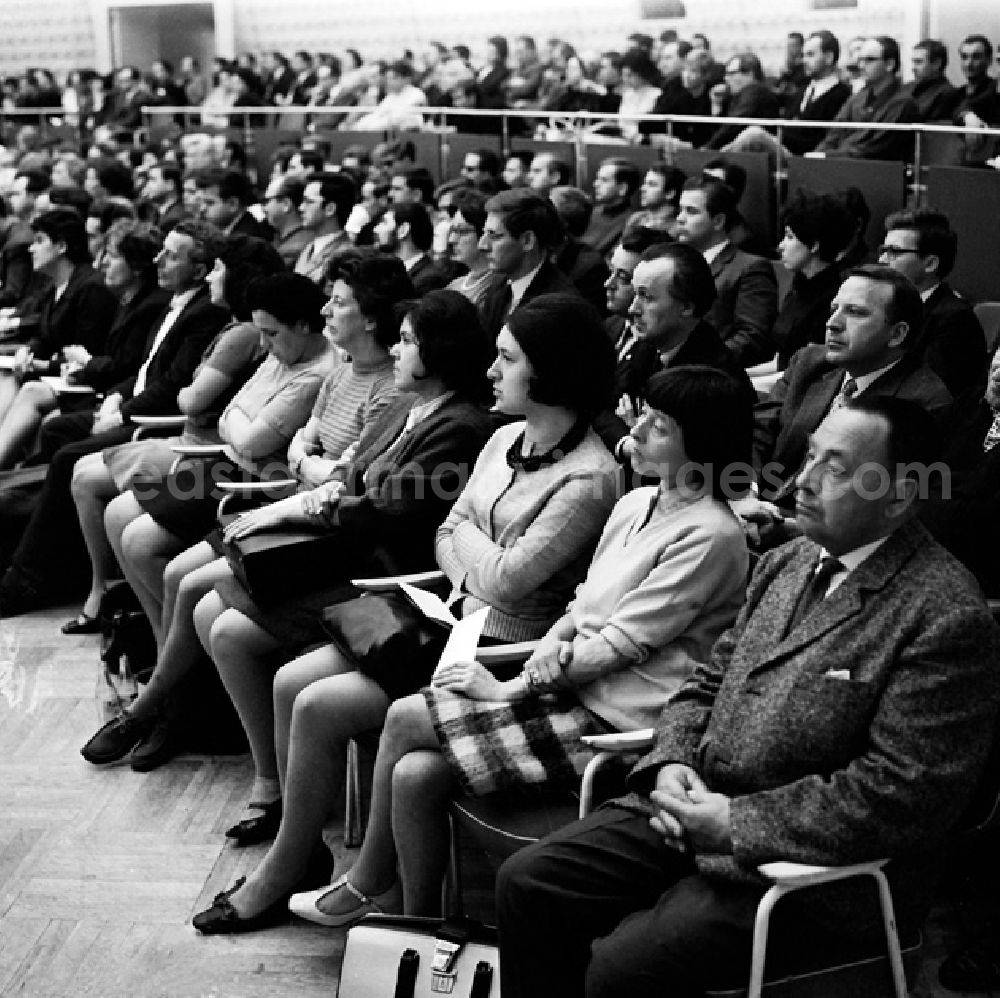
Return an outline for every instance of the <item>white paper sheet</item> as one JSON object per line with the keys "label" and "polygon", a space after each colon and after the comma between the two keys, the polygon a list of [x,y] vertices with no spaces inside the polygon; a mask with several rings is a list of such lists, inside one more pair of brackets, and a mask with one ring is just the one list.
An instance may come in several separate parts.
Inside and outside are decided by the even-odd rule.
{"label": "white paper sheet", "polygon": [[480,636],[490,607],[484,607],[457,622],[453,627],[439,661],[439,666],[450,664],[454,662],[466,662],[474,660]]}
{"label": "white paper sheet", "polygon": [[444,601],[435,594],[429,591],[415,587],[407,583],[400,583],[401,589],[411,602],[427,617],[449,628],[453,628],[456,623],[456,619]]}

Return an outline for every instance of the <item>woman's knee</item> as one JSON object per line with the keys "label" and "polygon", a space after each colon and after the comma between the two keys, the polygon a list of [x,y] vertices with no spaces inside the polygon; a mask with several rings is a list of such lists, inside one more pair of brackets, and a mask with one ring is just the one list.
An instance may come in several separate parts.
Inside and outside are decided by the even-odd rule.
{"label": "woman's knee", "polygon": [[426,807],[430,804],[439,805],[451,797],[454,787],[451,768],[440,753],[430,750],[419,750],[404,754],[394,765],[392,778],[393,800],[399,803],[406,802],[407,808]]}
{"label": "woman's knee", "polygon": [[71,481],[71,491],[76,501],[93,499],[102,492],[106,490],[109,475],[100,453],[84,455],[74,466]]}
{"label": "woman's knee", "polygon": [[429,720],[429,714],[423,694],[416,693],[402,698],[392,703],[385,718],[382,740],[397,747],[412,741],[417,734],[424,732]]}
{"label": "woman's knee", "polygon": [[40,381],[30,381],[22,385],[15,400],[15,404],[30,407],[38,413],[39,417],[54,410],[57,405],[57,399],[52,390],[44,383]]}

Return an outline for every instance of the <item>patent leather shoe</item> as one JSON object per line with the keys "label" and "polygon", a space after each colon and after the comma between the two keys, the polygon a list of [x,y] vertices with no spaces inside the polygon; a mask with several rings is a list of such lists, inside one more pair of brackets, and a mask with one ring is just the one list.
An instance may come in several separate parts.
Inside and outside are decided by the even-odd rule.
{"label": "patent leather shoe", "polygon": [[82,612],[77,617],[67,622],[61,626],[61,633],[66,635],[89,634],[99,633],[101,629],[101,620],[96,616],[92,617]]}
{"label": "patent leather shoe", "polygon": [[277,925],[287,920],[288,914],[286,895],[257,914],[249,917],[243,917],[237,912],[230,899],[232,895],[245,883],[245,877],[240,877],[233,886],[217,895],[211,907],[195,915],[192,920],[193,927],[203,934],[235,934],[256,931]]}
{"label": "patent leather shoe", "polygon": [[251,818],[242,820],[228,829],[225,834],[228,838],[232,839],[236,846],[248,846],[271,840],[276,837],[280,826],[282,814],[282,803],[280,799],[264,804],[250,803],[249,807],[259,810],[260,814]]}

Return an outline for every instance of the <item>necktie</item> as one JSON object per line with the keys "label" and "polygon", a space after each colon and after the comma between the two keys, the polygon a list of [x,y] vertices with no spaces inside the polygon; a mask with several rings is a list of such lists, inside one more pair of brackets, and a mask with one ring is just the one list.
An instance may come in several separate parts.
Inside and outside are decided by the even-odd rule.
{"label": "necktie", "polygon": [[840,572],[845,571],[844,565],[837,559],[828,555],[820,559],[798,601],[789,624],[788,633],[792,632],[808,615],[812,610],[826,595],[832,578]]}
{"label": "necktie", "polygon": [[983,451],[987,452],[993,449],[1000,441],[1000,412],[994,414],[994,418],[983,443]]}
{"label": "necktie", "polygon": [[505,285],[501,299],[502,303],[501,317],[502,322],[506,322],[507,317],[509,316],[512,310],[513,298],[513,291],[512,286],[508,280]]}
{"label": "necktie", "polygon": [[849,403],[856,395],[858,391],[858,387],[856,381],[848,375],[844,381],[838,394],[831,405],[831,412],[836,411]]}
{"label": "necktie", "polygon": [[810,102],[813,100],[813,96],[815,92],[815,84],[810,82],[804,93],[800,105],[800,113],[805,111]]}

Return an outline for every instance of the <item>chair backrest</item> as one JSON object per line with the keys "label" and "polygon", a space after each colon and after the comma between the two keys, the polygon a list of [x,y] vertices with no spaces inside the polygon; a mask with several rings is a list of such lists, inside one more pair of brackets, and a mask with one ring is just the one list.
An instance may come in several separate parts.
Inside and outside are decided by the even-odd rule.
{"label": "chair backrest", "polygon": [[1000,302],[990,301],[984,301],[974,306],[974,312],[984,331],[988,353],[992,354],[1000,339]]}

